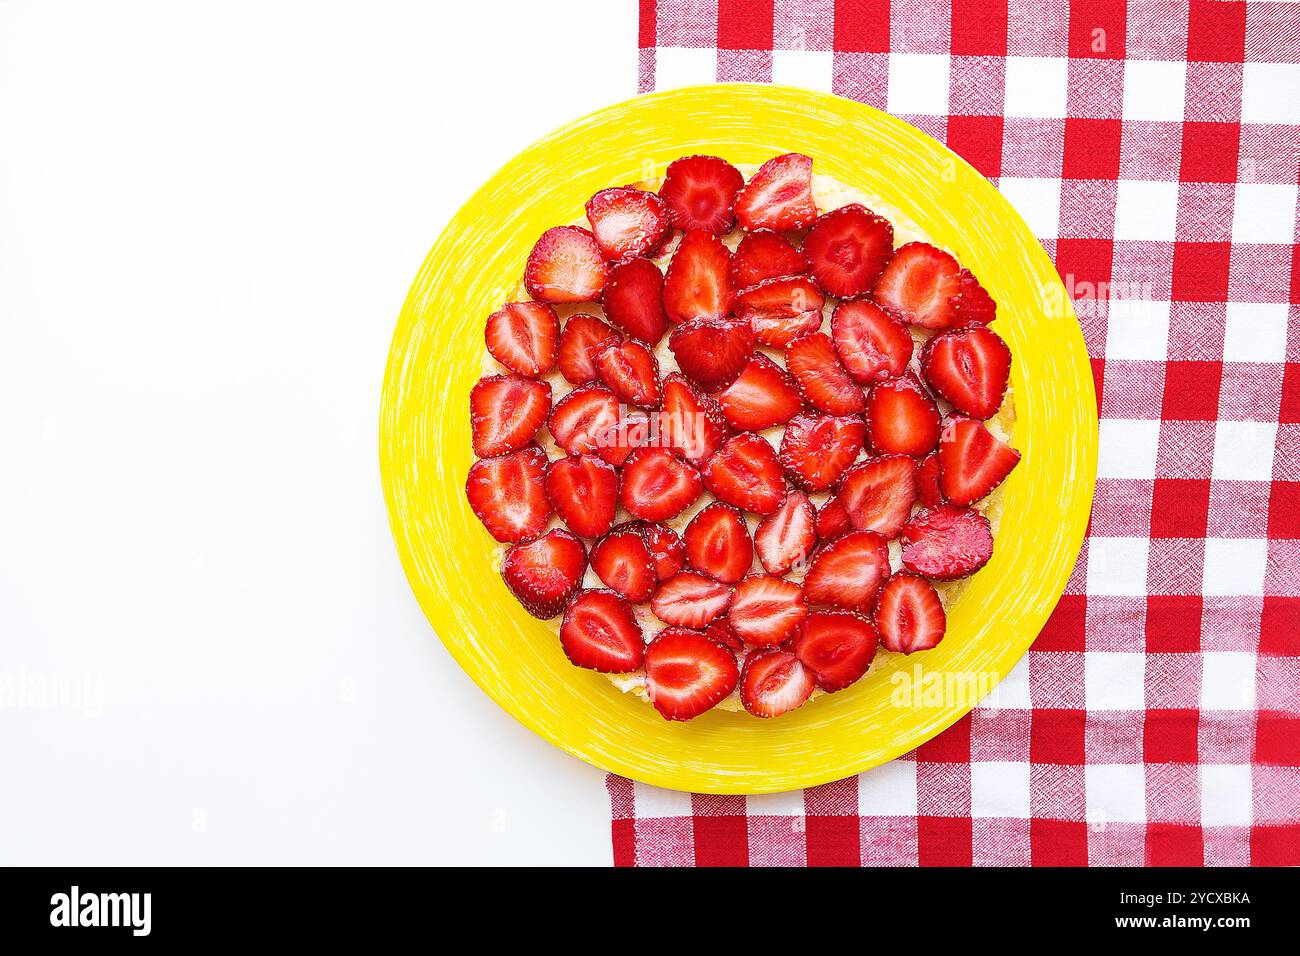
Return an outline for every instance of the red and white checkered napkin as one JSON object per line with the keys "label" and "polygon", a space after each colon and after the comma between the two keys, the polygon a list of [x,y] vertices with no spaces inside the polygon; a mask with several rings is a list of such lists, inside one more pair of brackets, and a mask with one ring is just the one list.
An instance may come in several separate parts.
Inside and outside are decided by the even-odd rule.
{"label": "red and white checkered napkin", "polygon": [[891,112],[944,141],[998,185],[1048,249],[1077,302],[1101,401],[1099,477],[1090,531],[1064,598],[1038,641],[1001,687],[996,699],[905,758],[844,781],[786,795],[744,798],[676,794],[609,777],[617,864],[1300,864],[1300,256],[1297,252],[1297,158],[1300,153],[1300,4],[1211,0],[1011,0],[909,0],[641,0],[639,56],[642,91],[701,81],[773,81],[829,90]]}

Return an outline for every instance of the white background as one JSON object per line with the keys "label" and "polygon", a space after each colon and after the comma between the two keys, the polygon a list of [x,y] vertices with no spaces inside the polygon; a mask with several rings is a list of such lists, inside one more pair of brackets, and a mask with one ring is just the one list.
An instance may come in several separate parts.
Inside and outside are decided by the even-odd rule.
{"label": "white background", "polygon": [[478,184],[527,143],[579,115],[636,93],[636,5],[631,2],[137,2],[0,1],[0,862],[67,864],[291,862],[609,863],[609,815],[602,774],[536,739],[487,699],[459,670],[430,630],[405,583],[388,530],[377,466],[378,399],[389,340],[405,291],[441,228]]}

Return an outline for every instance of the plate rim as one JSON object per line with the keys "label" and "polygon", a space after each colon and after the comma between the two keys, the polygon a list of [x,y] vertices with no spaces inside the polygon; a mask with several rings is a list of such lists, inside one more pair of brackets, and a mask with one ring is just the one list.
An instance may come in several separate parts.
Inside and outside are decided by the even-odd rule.
{"label": "plate rim", "polygon": [[[876,748],[874,759],[854,769],[841,763],[788,776],[734,775],[689,767],[645,766],[575,744],[552,723],[523,708],[501,687],[500,675],[485,669],[472,640],[456,639],[454,633],[461,624],[455,609],[430,603],[425,571],[416,561],[402,520],[408,489],[402,485],[398,436],[404,420],[412,418],[400,389],[406,347],[418,322],[428,314],[427,284],[440,258],[453,244],[454,235],[498,199],[501,188],[529,159],[553,144],[592,127],[647,110],[679,106],[684,109],[735,107],[737,100],[757,109],[762,103],[778,109],[796,105],[857,113],[869,124],[921,145],[930,156],[942,155],[970,187],[1002,214],[1021,243],[1027,238],[1027,252],[1037,273],[1050,272],[1053,288],[1041,290],[1044,297],[1060,296],[1054,303],[1073,330],[1065,346],[1077,374],[1071,381],[1085,410],[1074,450],[1079,467],[1071,477],[1069,523],[1057,548],[1069,558],[1053,557],[1050,570],[1039,590],[1050,592],[1040,624],[1026,640],[1015,641],[996,657],[997,684],[1025,654],[1063,594],[1083,544],[1096,480],[1098,430],[1096,395],[1083,336],[1069,298],[1045,250],[995,187],[952,151],[913,126],[865,104],[825,93],[774,84],[730,83],[688,87],[637,96],[587,114],[556,129],[521,150],[488,178],[450,219],[425,258],[402,305],[385,366],[380,415],[380,470],[389,523],[407,580],[435,633],[458,664],[489,696],[526,727],[562,749],[602,769],[669,789],[726,794],[755,794],[788,791],[848,777],[911,751],[969,713],[979,701],[950,709],[915,734]],[[458,494],[463,490],[463,473],[449,476]],[[611,695],[627,696],[601,677]],[[573,206],[579,209],[586,195],[573,197]],[[450,414],[463,416],[463,407],[450,407]],[[486,308],[473,320],[481,327]],[[653,713],[647,704],[636,700],[635,705]]]}

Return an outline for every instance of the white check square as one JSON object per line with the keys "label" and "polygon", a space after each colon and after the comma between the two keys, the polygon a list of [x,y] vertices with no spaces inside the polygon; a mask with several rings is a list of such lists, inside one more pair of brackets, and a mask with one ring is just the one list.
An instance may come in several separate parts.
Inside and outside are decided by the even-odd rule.
{"label": "white check square", "polygon": [[1029,709],[1031,705],[1029,682],[1029,655],[1025,654],[1007,674],[977,706],[988,710]]}
{"label": "white check square", "polygon": [[1053,178],[1030,178],[1002,177],[999,181],[999,189],[1025,221],[1035,237],[1042,239],[1056,238],[1059,231],[1061,192],[1061,180]]}
{"label": "white check square", "polygon": [[[1240,183],[1236,185],[1232,226],[1232,241],[1238,243],[1264,243],[1289,244],[1293,242],[1296,220],[1297,184]],[[1300,89],[1293,95],[1300,97]]]}
{"label": "white check square", "polygon": [[926,54],[892,53],[889,57],[888,109],[892,114],[945,115],[949,112],[950,58],[945,54]]}
{"label": "white check square", "polygon": [[691,794],[656,787],[633,781],[635,815],[640,818],[660,818],[692,815]]}
{"label": "white check square", "polygon": [[1252,821],[1252,787],[1251,768],[1248,764],[1234,765],[1206,765],[1199,766],[1201,801],[1201,821],[1204,826],[1249,826]]}
{"label": "white check square", "polygon": [[1140,823],[1146,820],[1146,791],[1144,765],[1139,764],[1092,764],[1085,767],[1085,819],[1091,823]]}
{"label": "white check square", "polygon": [[1220,420],[1216,422],[1212,472],[1212,478],[1222,480],[1268,481],[1272,479],[1273,464],[1278,425],[1274,422],[1261,422]]}
{"label": "white check square", "polygon": [[1117,184],[1116,214],[1114,238],[1125,240],[1174,241],[1177,221],[1179,183],[1122,179]]}
{"label": "white check square", "polygon": [[833,53],[829,51],[795,50],[773,50],[772,82],[777,83],[830,92],[833,85],[834,66]]}
{"label": "white check square", "polygon": [[1098,477],[1105,478],[1138,479],[1154,479],[1159,441],[1160,421],[1102,418],[1100,422],[1099,435]]}
{"label": "white check square", "polygon": [[1296,95],[1300,87],[1300,63],[1244,63],[1241,111],[1241,122],[1256,124],[1300,124],[1300,95]]}
{"label": "white check square", "polygon": [[1125,120],[1178,122],[1184,119],[1186,72],[1186,62],[1128,59],[1125,63],[1122,115]]}
{"label": "white check square", "polygon": [[977,818],[1005,818],[1028,819],[1030,815],[1030,766],[1028,762],[986,762],[976,761],[971,763],[971,816]]}
{"label": "white check square", "polygon": [[859,774],[858,781],[859,814],[864,816],[891,815],[914,816],[917,811],[917,765],[915,761],[895,760]]}
{"label": "white check square", "polygon": [[1258,596],[1263,595],[1267,564],[1267,539],[1259,538],[1225,539],[1207,538],[1205,544],[1203,579],[1203,593],[1208,596]]}
{"label": "white check square", "polygon": [[1288,306],[1283,303],[1243,303],[1227,302],[1224,353],[1224,361],[1232,362],[1281,363],[1285,361],[1288,318]]}
{"label": "white check square", "polygon": [[1008,56],[1005,61],[1005,116],[1017,118],[1060,118],[1066,115],[1068,83],[1068,59],[1061,57]]}
{"label": "white check square", "polygon": [[1134,361],[1166,361],[1172,308],[1168,301],[1133,298],[1111,298],[1108,303],[1106,358]]}
{"label": "white check square", "polygon": [[1147,592],[1147,571],[1150,542],[1149,538],[1127,537],[1091,537],[1088,547],[1087,585],[1090,594],[1121,596],[1145,596]]}
{"label": "white check square", "polygon": [[713,83],[717,81],[717,60],[716,49],[694,48],[660,47],[655,52],[655,87],[661,90],[684,86]]}
{"label": "white check square", "polygon": [[1145,671],[1146,655],[1141,652],[1099,652],[1089,651],[1084,654],[1085,670],[1085,706],[1090,711],[1140,711],[1145,709]]}
{"label": "white check square", "polygon": [[1202,656],[1202,671],[1200,703],[1201,710],[1253,710],[1256,703],[1256,658],[1252,652],[1205,652]]}
{"label": "white check square", "polygon": [[750,815],[800,816],[805,814],[805,803],[802,789],[769,794],[751,795],[746,796],[746,812]]}

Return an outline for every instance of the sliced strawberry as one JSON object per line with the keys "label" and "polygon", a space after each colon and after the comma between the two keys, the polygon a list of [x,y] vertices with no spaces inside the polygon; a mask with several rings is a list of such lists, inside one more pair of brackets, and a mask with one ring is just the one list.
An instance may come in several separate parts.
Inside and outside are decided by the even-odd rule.
{"label": "sliced strawberry", "polygon": [[474,513],[497,541],[515,543],[535,538],[545,530],[550,518],[551,510],[545,491],[544,476],[547,465],[547,454],[539,447],[533,445],[504,456],[477,460],[469,471],[466,484],[466,495]]}
{"label": "sliced strawberry", "polygon": [[802,247],[803,253],[809,260],[813,277],[826,293],[841,299],[853,298],[869,293],[893,251],[893,227],[888,220],[859,204],[850,204],[820,215],[806,234]]}
{"label": "sliced strawberry", "polygon": [[878,598],[873,617],[883,646],[889,651],[906,654],[931,649],[939,644],[945,633],[946,615],[938,594],[926,579],[909,574],[900,574],[891,578],[883,587]]}
{"label": "sliced strawberry", "polygon": [[871,385],[903,374],[912,356],[914,344],[911,334],[905,325],[872,302],[865,300],[840,302],[832,313],[831,334],[838,355],[851,376],[861,385]]}
{"label": "sliced strawberry", "polygon": [[662,448],[647,447],[635,450],[624,465],[620,501],[629,514],[650,521],[661,521],[674,517],[697,500],[702,492],[700,475],[694,466],[673,456],[671,452]]}
{"label": "sliced strawberry", "polygon": [[618,339],[618,334],[600,319],[588,314],[575,314],[569,318],[560,337],[558,366],[565,379],[576,386],[596,380],[595,355],[607,343]]}
{"label": "sliced strawberry", "polygon": [[529,377],[538,377],[550,371],[558,358],[559,321],[555,311],[544,303],[527,301],[508,303],[488,318],[485,330],[486,345],[493,358],[517,374]]}
{"label": "sliced strawberry", "polygon": [[620,415],[618,399],[608,389],[591,383],[575,389],[559,401],[551,411],[547,425],[557,444],[570,454],[591,454],[618,441],[615,437]]}
{"label": "sliced strawberry", "polygon": [[551,389],[548,383],[513,375],[494,375],[481,379],[470,392],[470,418],[474,453],[481,458],[494,457],[519,449],[532,442],[551,409]]}
{"label": "sliced strawberry", "polygon": [[675,575],[685,566],[685,546],[676,532],[665,525],[651,522],[641,522],[640,530],[654,561],[657,579],[661,582]]}
{"label": "sliced strawberry", "polygon": [[648,601],[658,583],[653,558],[638,527],[632,524],[623,524],[613,529],[593,545],[590,556],[591,567],[605,585],[636,605]]}
{"label": "sliced strawberry", "polygon": [[917,457],[924,455],[934,448],[939,438],[941,418],[935,403],[914,378],[909,376],[880,383],[872,387],[868,395],[864,417],[867,423],[867,440],[876,452],[882,454],[902,454]]}
{"label": "sliced strawberry", "polygon": [[766,646],[780,644],[791,638],[807,614],[800,585],[771,575],[756,575],[745,579],[736,586],[727,616],[731,630],[750,646]]}
{"label": "sliced strawberry", "polygon": [[617,507],[618,475],[614,467],[598,458],[590,455],[577,455],[557,459],[549,465],[545,478],[546,494],[553,510],[575,534],[589,538],[598,537],[608,531],[612,525]]}
{"label": "sliced strawberry", "polygon": [[741,676],[741,699],[745,710],[754,716],[764,718],[776,717],[799,707],[808,700],[816,687],[814,674],[805,667],[794,653],[778,646],[761,650],[747,657]]}
{"label": "sliced strawberry", "polygon": [[873,294],[876,301],[909,323],[932,329],[946,328],[953,322],[956,311],[952,301],[960,289],[958,264],[951,255],[927,243],[913,242],[900,247],[894,254],[877,281]]}
{"label": "sliced strawberry", "polygon": [[743,640],[733,632],[729,624],[725,618],[717,618],[706,627],[703,633],[709,639],[733,651],[739,651],[744,649],[745,645]]}
{"label": "sliced strawberry", "polygon": [[754,433],[741,433],[728,439],[717,453],[706,461],[702,470],[704,484],[718,499],[748,511],[763,515],[769,514],[777,509],[784,497],[786,488],[777,454],[766,440]]}
{"label": "sliced strawberry", "polygon": [[786,368],[793,375],[804,398],[811,404],[831,415],[848,415],[860,413],[864,407],[864,397],[862,391],[839,361],[831,339],[823,333],[815,332],[795,339],[785,347]]}
{"label": "sliced strawberry", "polygon": [[850,686],[866,674],[875,655],[878,643],[877,631],[871,621],[850,612],[818,610],[809,613],[794,643],[794,649],[800,661],[815,674],[818,686],[825,692],[834,692]]}
{"label": "sliced strawberry", "polygon": [[833,486],[861,452],[866,432],[866,425],[860,418],[805,414],[797,416],[788,423],[781,440],[780,461],[792,481],[809,491],[823,491]]}
{"label": "sliced strawberry", "polygon": [[952,301],[955,312],[954,326],[966,327],[986,326],[996,318],[996,303],[971,272],[964,268],[958,273],[959,291]]}
{"label": "sliced strawberry", "polygon": [[570,661],[577,666],[605,673],[625,673],[638,670],[643,664],[645,648],[643,635],[631,604],[610,590],[583,590],[571,599],[565,610],[560,632],[562,648]]}
{"label": "sliced strawberry", "polygon": [[731,694],[739,681],[739,670],[734,654],[697,631],[677,627],[664,629],[649,643],[645,653],[646,685],[650,701],[663,717],[670,720],[689,720],[707,711]]}
{"label": "sliced strawberry", "polygon": [[586,547],[575,535],[562,529],[553,529],[532,542],[513,545],[503,559],[502,574],[506,584],[519,602],[531,615],[543,620],[554,618],[563,610],[567,601],[580,587],[587,563]]}
{"label": "sliced strawberry", "polygon": [[832,495],[817,512],[816,528],[818,540],[824,542],[829,542],[850,531],[854,530],[849,520],[848,514],[842,502],[836,497]]}
{"label": "sliced strawberry", "polygon": [[646,408],[656,407],[660,400],[658,361],[647,347],[633,339],[624,339],[608,343],[596,354],[596,365],[599,378],[620,400],[630,405]]}
{"label": "sliced strawberry", "polygon": [[932,507],[942,503],[943,499],[939,485],[939,458],[937,450],[927,455],[918,463],[915,473],[915,477],[917,492],[917,502],[924,507]]}
{"label": "sliced strawberry", "polygon": [[869,531],[851,531],[817,550],[803,583],[805,601],[811,605],[827,605],[870,613],[879,588],[890,575],[888,548],[884,537]]}
{"label": "sliced strawberry", "polygon": [[730,311],[732,292],[728,275],[730,252],[717,237],[706,231],[694,230],[684,235],[668,267],[664,283],[663,298],[666,314],[672,322],[682,322],[699,317],[720,318]]}
{"label": "sliced strawberry", "polygon": [[741,580],[749,570],[753,561],[753,546],[748,527],[742,514],[735,508],[722,502],[713,502],[700,511],[689,523],[683,535],[688,563],[695,569],[723,583],[733,584]]}
{"label": "sliced strawberry", "polygon": [[657,194],[630,187],[617,187],[599,191],[586,202],[585,209],[594,237],[605,259],[613,261],[648,255],[658,248],[670,230],[667,207]]}
{"label": "sliced strawberry", "polygon": [[744,184],[743,176],[733,165],[715,156],[694,155],[677,159],[668,166],[658,196],[665,201],[672,225],[684,230],[704,230],[718,235],[732,231],[735,219],[733,210],[736,197]]}
{"label": "sliced strawberry", "polygon": [[909,457],[900,454],[869,459],[854,466],[845,473],[837,490],[837,497],[844,507],[851,525],[858,530],[875,532],[890,541],[899,535],[916,499],[915,462]]}
{"label": "sliced strawberry", "polygon": [[755,352],[739,377],[719,393],[717,397],[728,423],[735,429],[745,431],[758,431],[786,423],[801,411],[802,400],[793,380],[788,373],[764,354]]}
{"label": "sliced strawberry", "polygon": [[918,512],[903,528],[902,564],[911,572],[936,580],[950,580],[965,577],[982,567],[991,558],[993,542],[989,520],[973,509],[946,504]]}
{"label": "sliced strawberry", "polygon": [[662,404],[658,417],[658,444],[668,448],[696,465],[711,456],[722,444],[728,433],[727,424],[717,400],[710,396],[701,394],[680,374],[672,373],[665,378],[662,388]]}
{"label": "sliced strawberry", "polygon": [[762,519],[756,529],[754,538],[756,551],[764,568],[773,575],[782,575],[806,562],[816,542],[816,516],[812,505],[806,495],[798,491],[790,491],[777,510]]}
{"label": "sliced strawberry", "polygon": [[748,363],[755,341],[753,329],[748,322],[731,319],[699,318],[684,322],[673,329],[669,337],[669,345],[683,374],[706,392],[713,392],[726,386],[736,379]]}
{"label": "sliced strawberry", "polygon": [[733,254],[730,270],[731,285],[736,289],[743,289],[773,278],[799,275],[807,272],[809,267],[806,257],[779,233],[768,230],[757,230],[745,234]]}
{"label": "sliced strawberry", "polygon": [[749,321],[760,343],[781,349],[796,337],[816,330],[821,326],[824,296],[813,281],[803,276],[770,278],[743,290],[735,298],[734,308],[737,318]]}
{"label": "sliced strawberry", "polygon": [[555,303],[598,301],[607,277],[607,267],[594,237],[584,229],[572,226],[557,226],[545,231],[534,246],[527,260],[524,276],[525,286],[532,297],[540,302]]}
{"label": "sliced strawberry", "polygon": [[678,574],[663,582],[652,597],[651,606],[653,613],[666,624],[701,629],[725,612],[731,601],[732,590],[730,586],[695,572],[686,571]]}
{"label": "sliced strawberry", "polygon": [[597,452],[603,460],[617,468],[622,468],[632,451],[649,443],[653,436],[655,426],[650,416],[641,410],[620,408],[620,414],[617,422],[602,434]]}
{"label": "sliced strawberry", "polygon": [[637,258],[612,267],[603,294],[602,303],[607,319],[626,333],[653,347],[659,342],[668,326],[668,320],[663,308],[663,272],[649,259]]}
{"label": "sliced strawberry", "polygon": [[1020,461],[1020,453],[997,439],[981,421],[957,417],[945,422],[938,452],[939,488],[947,500],[958,505],[968,505],[984,497],[1002,482]]}
{"label": "sliced strawberry", "polygon": [[770,159],[759,168],[737,197],[735,205],[736,218],[746,231],[764,228],[782,232],[803,229],[812,223],[818,214],[812,195],[812,159],[802,154],[788,153]]}
{"label": "sliced strawberry", "polygon": [[1008,345],[994,332],[988,328],[977,327],[940,334],[929,340],[922,354],[922,370],[927,380],[938,394],[950,402],[958,411],[976,418],[987,419],[997,412],[1002,403],[1009,380],[1011,355]]}

